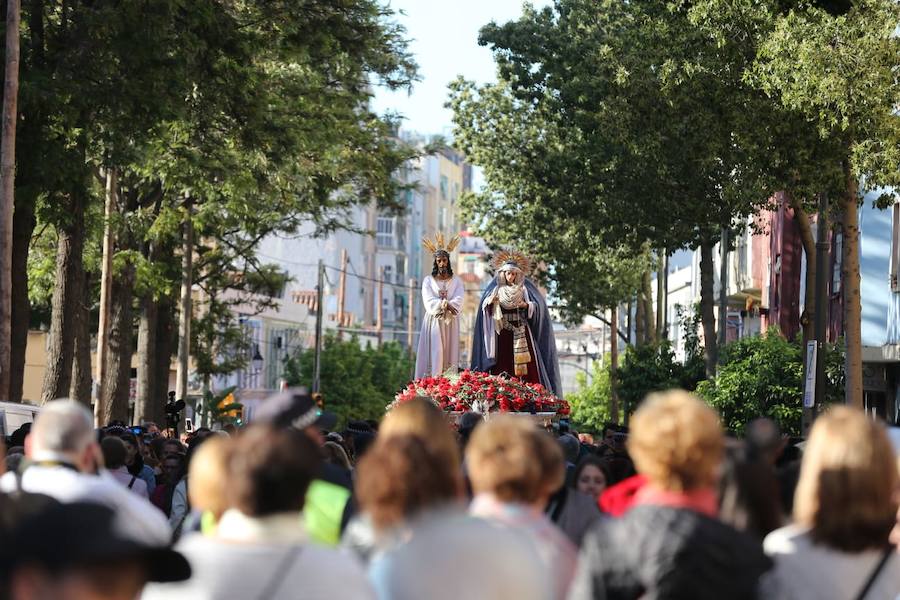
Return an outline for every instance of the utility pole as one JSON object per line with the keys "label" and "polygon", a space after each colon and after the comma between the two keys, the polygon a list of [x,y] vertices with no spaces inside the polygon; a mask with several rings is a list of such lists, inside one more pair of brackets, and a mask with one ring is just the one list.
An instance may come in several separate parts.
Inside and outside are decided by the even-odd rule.
{"label": "utility pole", "polygon": [[376,315],[377,315],[376,326],[378,345],[379,349],[382,345],[383,339],[383,313],[384,279],[384,270],[382,267],[380,274],[378,285],[378,303]]}
{"label": "utility pole", "polygon": [[106,168],[105,177],[104,234],[103,232],[99,318],[97,340],[95,416],[100,417],[100,399],[103,395],[103,384],[106,374],[106,364],[109,342],[109,314],[111,297],[110,292],[112,281],[112,265],[114,240],[113,229],[111,225],[113,215],[118,209],[118,192],[117,173],[114,168]]}
{"label": "utility pole", "polygon": [[408,282],[408,296],[407,319],[407,340],[408,350],[410,358],[414,358],[414,349],[413,347],[414,335],[413,331],[415,322],[414,309],[414,292],[416,288],[416,279],[410,278]]}
{"label": "utility pole", "polygon": [[346,291],[346,273],[348,266],[348,253],[346,249],[341,249],[341,270],[339,279],[338,300],[337,322],[338,330],[338,337],[342,339],[343,335],[341,330],[344,326],[344,318]]}
{"label": "utility pole", "polygon": [[[825,269],[829,244],[827,238],[827,222],[828,200],[826,193],[820,193],[817,221],[816,256],[815,306],[814,339],[808,343],[806,361],[807,370],[802,421],[802,428],[804,436],[808,435],[809,430],[816,417],[817,407],[822,405],[825,391],[824,348],[826,337],[826,284]],[[809,373],[810,368],[815,370],[814,374]]]}
{"label": "utility pole", "polygon": [[661,339],[668,339],[669,322],[668,319],[668,303],[669,261],[669,254],[667,249],[663,258],[663,310],[662,322],[663,326],[660,336]]}
{"label": "utility pole", "polygon": [[192,271],[193,239],[194,235],[192,219],[192,200],[188,194],[185,198],[185,213],[183,226],[182,265],[182,274],[177,357],[176,374],[176,399],[186,401],[188,389],[188,374],[190,350],[192,310]]}
{"label": "utility pole", "polygon": [[[610,314],[610,352],[611,356],[610,365],[610,379],[611,397],[610,416],[613,422],[619,423],[619,402],[617,390],[618,345],[618,306],[612,306]],[[627,407],[625,407],[626,421],[627,423]]]}
{"label": "utility pole", "polygon": [[730,242],[729,237],[729,229],[723,226],[722,230],[720,244],[721,248],[720,285],[720,292],[718,312],[718,346],[721,350],[725,345],[727,340],[727,319],[728,297],[728,268],[729,246]]}
{"label": "utility pole", "polygon": [[666,251],[660,248],[657,252],[657,309],[656,322],[657,338],[660,340],[664,339],[665,314],[666,310],[665,287],[665,281],[664,276]]}
{"label": "utility pole", "polygon": [[314,369],[312,387],[312,392],[316,393],[320,392],[320,374],[321,362],[322,340],[322,320],[323,301],[325,270],[324,262],[320,259],[318,262],[318,277],[317,282],[315,334],[314,365]]}

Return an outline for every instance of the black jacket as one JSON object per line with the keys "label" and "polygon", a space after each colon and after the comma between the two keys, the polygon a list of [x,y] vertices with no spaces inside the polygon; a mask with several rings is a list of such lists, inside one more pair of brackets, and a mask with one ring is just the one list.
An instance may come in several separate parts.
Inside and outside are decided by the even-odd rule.
{"label": "black jacket", "polygon": [[581,553],[579,567],[569,600],[681,600],[754,599],[759,578],[771,566],[758,541],[716,520],[689,510],[658,506],[642,505],[632,509],[621,518],[604,520],[598,523],[585,538]]}

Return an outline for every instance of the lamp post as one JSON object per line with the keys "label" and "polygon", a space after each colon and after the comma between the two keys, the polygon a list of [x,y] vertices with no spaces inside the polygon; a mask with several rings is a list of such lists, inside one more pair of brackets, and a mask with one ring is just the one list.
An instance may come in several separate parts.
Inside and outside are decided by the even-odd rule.
{"label": "lamp post", "polygon": [[254,344],[254,354],[251,360],[251,364],[255,378],[255,385],[258,389],[260,387],[259,376],[261,372],[263,365],[263,358],[260,352],[259,344]]}

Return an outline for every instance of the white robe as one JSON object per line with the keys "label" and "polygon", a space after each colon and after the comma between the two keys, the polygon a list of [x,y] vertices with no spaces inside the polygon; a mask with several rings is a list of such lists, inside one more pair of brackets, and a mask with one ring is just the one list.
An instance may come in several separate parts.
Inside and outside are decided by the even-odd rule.
{"label": "white robe", "polygon": [[[454,276],[449,280],[440,282],[431,276],[427,276],[422,283],[422,296],[425,307],[425,314],[420,335],[416,362],[415,377],[438,376],[450,369],[457,370],[459,359],[459,317],[464,297],[464,285],[458,277]],[[446,288],[446,298],[441,297],[441,290]],[[456,315],[449,312],[451,307],[456,310]]]}

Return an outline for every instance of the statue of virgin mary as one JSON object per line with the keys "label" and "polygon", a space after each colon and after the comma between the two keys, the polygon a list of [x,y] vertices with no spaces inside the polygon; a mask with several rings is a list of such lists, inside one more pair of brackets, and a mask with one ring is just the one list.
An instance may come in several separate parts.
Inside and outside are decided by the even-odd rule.
{"label": "statue of virgin mary", "polygon": [[481,300],[481,309],[476,317],[471,366],[473,370],[517,378],[530,383],[539,383],[558,397],[562,395],[554,333],[546,302],[537,287],[525,276],[530,270],[530,261],[520,252],[501,251],[496,254],[492,262],[496,275],[483,294]]}

